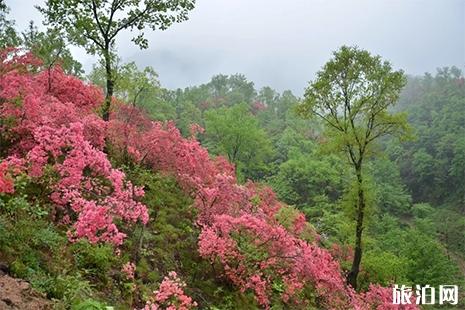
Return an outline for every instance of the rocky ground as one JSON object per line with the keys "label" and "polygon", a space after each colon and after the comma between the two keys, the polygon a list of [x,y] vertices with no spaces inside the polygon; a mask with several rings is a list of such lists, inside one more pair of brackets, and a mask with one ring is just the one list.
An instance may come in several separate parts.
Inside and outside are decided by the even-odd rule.
{"label": "rocky ground", "polygon": [[14,309],[35,310],[51,309],[51,302],[37,292],[32,289],[29,283],[23,280],[13,278],[0,268],[0,310],[10,310]]}

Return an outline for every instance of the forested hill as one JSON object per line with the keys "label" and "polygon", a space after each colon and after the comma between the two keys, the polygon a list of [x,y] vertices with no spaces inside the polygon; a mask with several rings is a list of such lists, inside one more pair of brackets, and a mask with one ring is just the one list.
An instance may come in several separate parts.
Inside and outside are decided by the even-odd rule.
{"label": "forested hill", "polygon": [[[463,266],[465,251],[464,181],[465,93],[463,73],[455,67],[439,69],[437,73],[416,77],[410,76],[394,111],[407,113],[412,132],[410,139],[400,142],[387,137],[379,144],[376,156],[370,160],[372,207],[368,230],[368,248],[363,263],[362,282],[367,284],[374,281],[388,285],[393,279],[414,283],[463,282],[464,270],[457,272],[457,266]],[[167,92],[166,105],[172,107],[171,116],[186,134],[188,123],[195,122],[207,129],[199,140],[214,154],[225,155],[236,164],[238,177],[242,180],[250,179],[270,184],[281,200],[302,210],[323,236],[328,245],[334,242],[343,248],[352,243],[350,219],[346,189],[350,182],[350,173],[344,159],[334,155],[330,148],[321,123],[316,120],[303,120],[297,116],[295,108],[301,100],[288,91],[279,93],[268,87],[258,90],[242,75],[217,75],[207,84],[180,90]],[[160,111],[153,105],[153,117],[163,119],[167,110]],[[349,268],[349,258],[345,266]]]}
{"label": "forested hill", "polygon": [[411,191],[414,200],[420,202],[429,202],[436,205],[448,205],[455,207],[456,211],[465,212],[464,158],[465,142],[465,117],[464,112],[465,82],[462,72],[456,67],[439,69],[435,76],[428,74],[422,77],[411,78],[408,83],[399,102],[398,108],[406,111],[409,115],[409,122],[413,124],[416,130],[417,140],[403,145],[404,150],[401,168],[403,180]]}

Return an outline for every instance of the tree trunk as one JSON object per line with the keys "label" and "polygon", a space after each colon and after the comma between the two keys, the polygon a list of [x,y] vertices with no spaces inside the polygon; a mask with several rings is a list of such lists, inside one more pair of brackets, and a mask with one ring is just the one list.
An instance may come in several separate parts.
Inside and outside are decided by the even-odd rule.
{"label": "tree trunk", "polygon": [[358,274],[360,270],[360,265],[362,257],[362,242],[363,224],[365,205],[365,195],[363,187],[363,181],[361,169],[361,166],[356,167],[357,180],[358,184],[358,193],[356,209],[357,211],[356,234],[355,235],[356,239],[355,246],[354,256],[352,265],[351,270],[347,276],[347,283],[351,285],[355,289],[357,289],[357,280]]}
{"label": "tree trunk", "polygon": [[108,121],[109,119],[110,109],[111,105],[111,101],[113,94],[114,88],[114,84],[112,71],[111,64],[111,59],[110,54],[108,50],[104,50],[104,55],[106,74],[106,95],[104,104],[102,112],[102,116],[103,120]]}

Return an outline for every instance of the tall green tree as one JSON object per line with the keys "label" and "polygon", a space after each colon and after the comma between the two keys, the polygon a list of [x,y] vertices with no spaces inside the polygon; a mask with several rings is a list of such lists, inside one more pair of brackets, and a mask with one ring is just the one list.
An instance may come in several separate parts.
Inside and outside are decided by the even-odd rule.
{"label": "tall green tree", "polygon": [[330,140],[335,148],[346,156],[355,176],[356,192],[354,203],[355,218],[356,224],[354,257],[351,269],[347,277],[347,282],[357,289],[357,279],[362,258],[362,238],[364,227],[364,218],[367,206],[367,192],[364,165],[369,157],[373,153],[376,142],[380,137],[387,135],[405,136],[409,129],[405,114],[392,114],[388,111],[389,107],[394,105],[398,99],[400,91],[404,87],[406,80],[402,71],[394,71],[388,61],[382,61],[381,56],[373,56],[368,52],[355,47],[349,47],[343,46],[333,54],[333,58],[318,72],[315,80],[311,82],[305,93],[305,100],[298,108],[301,115],[305,117],[315,116],[321,118],[325,123]]}
{"label": "tall green tree", "polygon": [[108,120],[110,111],[111,99],[114,89],[114,75],[115,39],[124,30],[138,31],[132,39],[133,43],[143,49],[148,47],[148,41],[145,37],[143,31],[147,27],[153,30],[165,30],[174,23],[187,20],[189,11],[194,8],[195,0],[65,0],[47,0],[44,7],[38,7],[39,11],[45,16],[45,24],[64,29],[70,42],[83,47],[91,54],[99,54],[105,66],[106,80],[106,96],[102,114],[103,120]]}

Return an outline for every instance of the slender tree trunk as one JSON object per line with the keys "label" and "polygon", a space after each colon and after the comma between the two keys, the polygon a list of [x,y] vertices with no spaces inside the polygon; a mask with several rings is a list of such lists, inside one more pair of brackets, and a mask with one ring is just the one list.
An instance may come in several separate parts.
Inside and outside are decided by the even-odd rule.
{"label": "slender tree trunk", "polygon": [[105,50],[104,53],[105,66],[106,74],[106,94],[102,115],[103,120],[108,121],[109,119],[110,110],[111,104],[111,100],[113,95],[114,87],[114,83],[111,65],[111,58],[110,54],[108,50]]}
{"label": "slender tree trunk", "polygon": [[351,269],[347,277],[347,283],[351,285],[355,289],[357,289],[357,280],[358,274],[360,270],[360,265],[362,257],[362,241],[363,225],[365,206],[365,195],[363,185],[363,180],[361,168],[361,164],[355,168],[357,177],[358,187],[358,194],[356,208],[357,212],[356,231],[355,238],[356,236],[355,245],[354,257]]}

